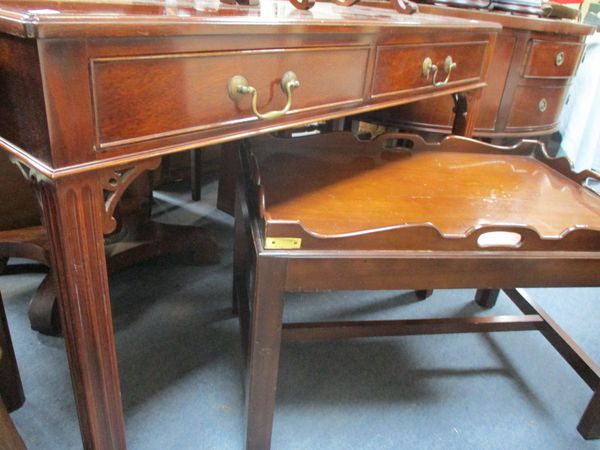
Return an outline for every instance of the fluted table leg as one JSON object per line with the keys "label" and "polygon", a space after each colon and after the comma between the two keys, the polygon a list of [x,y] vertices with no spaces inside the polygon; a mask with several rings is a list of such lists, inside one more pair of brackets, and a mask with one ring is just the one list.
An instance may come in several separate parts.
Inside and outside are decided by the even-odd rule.
{"label": "fluted table leg", "polygon": [[52,262],[59,294],[61,320],[84,447],[96,449],[122,449],[126,448],[122,405],[113,332],[111,312],[103,238],[103,221],[104,203],[102,186],[96,173],[84,173],[59,179],[53,182],[44,179],[34,184],[44,213],[44,219],[51,241]]}

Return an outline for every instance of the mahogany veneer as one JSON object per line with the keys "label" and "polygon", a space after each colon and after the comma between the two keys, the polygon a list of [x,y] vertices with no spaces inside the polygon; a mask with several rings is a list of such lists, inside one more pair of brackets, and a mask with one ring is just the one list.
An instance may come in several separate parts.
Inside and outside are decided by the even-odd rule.
{"label": "mahogany veneer", "polygon": [[[234,300],[238,305],[247,358],[247,449],[268,449],[270,445],[281,342],[288,340],[315,340],[377,336],[539,330],[595,393],[577,428],[586,439],[600,438],[599,391],[600,369],[520,287],[559,286],[600,286],[600,196],[581,184],[589,177],[600,180],[593,172],[573,173],[567,159],[549,158],[540,142],[526,141],[515,147],[498,147],[452,135],[438,144],[428,144],[416,135],[386,134],[374,141],[357,141],[351,134],[330,134],[305,138],[251,140],[240,153],[242,180],[238,182],[234,271]],[[427,288],[477,288],[476,301],[483,307],[493,307],[501,287],[524,315],[520,316],[463,317],[405,320],[282,323],[284,293],[341,290],[379,290]]]}
{"label": "mahogany veneer", "polygon": [[[309,11],[299,11],[287,1],[262,2],[255,7],[208,3],[119,2],[0,1],[0,63],[5,69],[0,74],[0,146],[12,155],[34,186],[43,208],[45,225],[51,240],[52,265],[60,297],[60,311],[84,446],[88,448],[126,448],[120,389],[113,337],[103,235],[116,229],[113,214],[124,190],[142,171],[157,167],[159,156],[268,132],[392,106],[421,99],[464,92],[469,102],[469,115],[460,113],[456,128],[467,134],[471,133],[499,25],[489,23],[424,15],[403,16],[391,11],[356,6],[350,9],[322,2]],[[235,102],[228,96],[228,82],[236,75],[244,76],[257,91],[257,111],[281,110],[286,101],[279,84],[285,72],[294,70],[301,84],[293,92],[289,113],[272,120],[259,120],[250,109],[250,94]],[[423,74],[423,55],[429,55],[440,66],[448,53],[455,56],[458,77],[441,86],[434,86]],[[376,56],[387,48],[393,53],[384,60]],[[461,50],[463,43],[474,51]]]}

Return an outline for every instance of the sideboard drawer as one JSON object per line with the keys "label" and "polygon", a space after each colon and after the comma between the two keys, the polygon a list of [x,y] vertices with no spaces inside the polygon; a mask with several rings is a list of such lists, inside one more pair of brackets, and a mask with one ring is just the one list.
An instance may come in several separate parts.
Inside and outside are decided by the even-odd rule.
{"label": "sideboard drawer", "polygon": [[228,126],[248,121],[257,120],[251,109],[251,95],[244,95],[236,102],[228,96],[228,80],[237,75],[243,76],[257,92],[257,110],[261,113],[284,108],[288,95],[279,87],[282,76],[289,71],[295,72],[300,83],[299,87],[293,90],[290,113],[363,101],[369,46],[307,48],[195,53],[126,57],[100,58],[91,61],[91,80],[97,151],[124,145],[159,138]]}
{"label": "sideboard drawer", "polygon": [[444,63],[447,57],[451,57],[456,66],[451,72],[446,85],[450,86],[456,84],[469,81],[476,81],[482,77],[485,55],[488,43],[483,41],[479,42],[454,42],[433,45],[429,44],[415,45],[386,45],[378,48],[371,96],[374,98],[397,94],[405,91],[419,89],[428,90],[437,88],[433,86],[433,74],[431,70],[428,77],[423,74],[423,63],[426,58],[430,58],[431,62],[438,67],[436,82],[443,82],[448,74],[444,69]]}
{"label": "sideboard drawer", "polygon": [[527,57],[523,69],[523,78],[551,78],[566,79],[571,77],[575,72],[583,49],[583,45],[578,43],[537,40],[531,40],[528,45]]}
{"label": "sideboard drawer", "polygon": [[515,92],[507,123],[506,130],[531,129],[549,127],[556,124],[563,102],[568,87],[535,87],[522,85],[518,87]]}

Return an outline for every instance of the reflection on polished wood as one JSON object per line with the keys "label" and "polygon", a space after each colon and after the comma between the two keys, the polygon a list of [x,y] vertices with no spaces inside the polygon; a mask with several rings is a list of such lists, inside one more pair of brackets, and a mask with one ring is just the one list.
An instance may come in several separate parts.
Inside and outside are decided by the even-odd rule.
{"label": "reflection on polished wood", "polygon": [[[301,237],[308,235],[329,240],[328,249],[342,244],[335,239],[356,236],[375,230],[387,230],[403,234],[404,240],[398,237],[394,244],[382,241],[382,245],[421,249],[424,244],[417,239],[420,233],[448,238],[458,244],[459,239],[492,227],[509,229],[531,235],[532,243],[524,238],[520,249],[547,248],[596,249],[600,232],[600,200],[596,193],[580,184],[588,175],[600,179],[590,172],[579,175],[571,171],[567,159],[548,157],[540,143],[528,140],[512,148],[496,147],[453,135],[436,144],[427,143],[418,135],[381,135],[374,141],[358,141],[351,133],[333,134],[295,139],[257,138],[253,142],[259,164],[264,163],[264,169],[256,176],[263,190],[266,219],[265,229],[268,236],[297,236],[292,230],[296,226]],[[349,215],[347,205],[354,203],[355,214]],[[401,138],[397,146],[389,146],[397,137]]]}
{"label": "reflection on polished wood", "polygon": [[[51,241],[52,261],[60,296],[60,310],[84,446],[88,448],[116,449],[125,447],[124,424],[110,310],[106,263],[103,254],[103,232],[111,228],[105,194],[108,171],[123,168],[147,168],[145,161],[168,154],[423,99],[473,90],[479,92],[485,85],[488,68],[499,25],[419,14],[409,15],[361,6],[347,8],[328,3],[318,3],[309,11],[299,11],[287,1],[265,1],[256,6],[241,7],[214,2],[113,1],[107,2],[0,1],[0,63],[5,69],[0,75],[0,146],[18,160],[40,196]],[[260,121],[252,112],[248,98],[233,103],[227,93],[227,83],[235,75],[244,76],[260,93],[258,111],[281,110],[287,99],[279,87],[283,73],[294,71],[300,80],[290,111],[281,118]],[[471,42],[477,49],[467,62],[458,50],[454,61],[468,72],[438,88],[422,79],[422,54],[399,51],[405,47],[431,48],[432,58]],[[466,131],[472,130],[478,108],[478,93],[471,96],[472,112],[459,125]],[[388,47],[396,50],[384,61],[376,56]],[[388,77],[390,85],[374,83],[375,74]],[[387,67],[403,67],[399,74]]]}

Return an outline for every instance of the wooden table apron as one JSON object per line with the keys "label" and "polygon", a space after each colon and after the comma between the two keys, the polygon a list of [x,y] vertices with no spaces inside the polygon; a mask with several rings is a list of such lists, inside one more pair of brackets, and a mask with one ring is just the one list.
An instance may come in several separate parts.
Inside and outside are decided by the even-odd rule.
{"label": "wooden table apron", "polygon": [[[11,10],[0,2],[0,88],[4,100],[0,105],[0,145],[9,152],[32,183],[43,208],[43,218],[51,239],[52,258],[59,290],[61,317],[83,442],[86,448],[121,449],[126,447],[123,414],[102,237],[114,228],[112,213],[122,193],[141,171],[158,167],[160,156],[201,146],[386,107],[420,99],[471,90],[472,106],[463,131],[472,131],[480,91],[484,84],[498,25],[416,15],[407,20],[397,15],[397,26],[390,26],[390,18],[374,16],[363,24],[344,10],[353,21],[336,20],[327,25],[319,24],[319,4],[310,12],[293,11],[296,15],[281,23],[259,17],[242,23],[202,22],[196,17],[172,22],[139,18],[124,9],[123,17],[110,21],[89,15],[52,17]],[[247,97],[235,105],[227,96],[227,81],[234,75],[244,75],[259,91],[259,109],[280,109],[286,99],[277,85],[286,70],[295,70],[302,84],[293,93],[292,111],[280,119],[264,122],[253,117]],[[437,88],[422,76],[422,55],[431,53],[437,60],[455,52],[458,64],[457,79]],[[460,51],[468,43],[469,62]],[[385,61],[380,56],[383,49],[390,52]]]}

